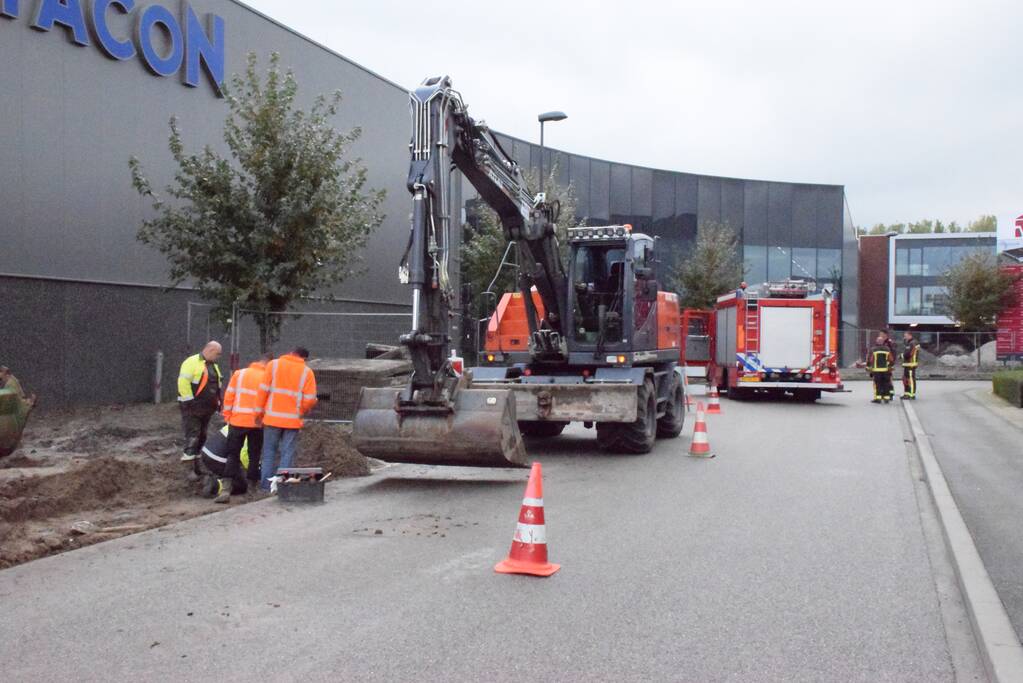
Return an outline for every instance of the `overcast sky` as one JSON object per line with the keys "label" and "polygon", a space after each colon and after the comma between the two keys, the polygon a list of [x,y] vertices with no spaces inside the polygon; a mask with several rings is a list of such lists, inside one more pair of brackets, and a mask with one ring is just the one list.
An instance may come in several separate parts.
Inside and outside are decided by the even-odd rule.
{"label": "overcast sky", "polygon": [[995,213],[1003,230],[1023,211],[1023,140],[1019,124],[1023,110],[1023,3],[991,0],[910,2],[898,0],[845,2],[772,0],[676,2],[631,1],[495,2],[456,0],[422,3],[392,0],[246,0],[255,8],[385,77],[410,88],[429,75],[450,74],[473,114],[498,130],[526,139],[538,140],[537,112],[564,109],[569,120],[547,126],[547,144],[567,151],[658,168],[736,177],[843,184],[855,222],[860,226],[931,218],[966,222],[983,213]]}

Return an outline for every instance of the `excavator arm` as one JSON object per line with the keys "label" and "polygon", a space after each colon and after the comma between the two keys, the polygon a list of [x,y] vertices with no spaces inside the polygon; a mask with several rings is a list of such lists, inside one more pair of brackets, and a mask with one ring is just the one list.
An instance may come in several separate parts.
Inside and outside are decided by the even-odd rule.
{"label": "excavator arm", "polygon": [[[413,291],[413,330],[401,339],[412,355],[415,372],[409,391],[441,386],[450,343],[447,333],[450,322],[450,306],[453,296],[448,270],[451,242],[450,196],[454,169],[461,171],[487,205],[497,213],[507,240],[514,242],[519,253],[520,274],[519,287],[526,295],[532,353],[539,358],[564,357],[565,349],[562,327],[567,279],[560,256],[556,233],[557,206],[546,203],[544,195],[532,196],[517,163],[506,154],[486,124],[470,117],[459,93],[452,88],[450,77],[429,78],[411,94],[413,132],[410,148],[412,158],[406,186],[414,199],[408,249],[402,263]],[[547,315],[540,317],[527,293],[536,286]]]}
{"label": "excavator arm", "polygon": [[[451,190],[455,168],[462,173],[499,217],[506,238],[517,246],[520,270],[519,286],[525,297],[530,334],[530,351],[536,359],[563,359],[568,355],[562,328],[565,315],[567,281],[556,236],[557,204],[549,205],[543,195],[531,196],[518,164],[506,154],[485,123],[470,118],[460,94],[453,89],[449,77],[429,78],[410,95],[413,128],[410,146],[411,162],[406,185],[413,198],[409,242],[399,270],[412,289],[412,327],[400,340],[409,351],[414,371],[403,390],[363,389],[353,429],[356,446],[366,454],[390,461],[436,464],[494,465],[525,464],[525,454],[515,417],[515,403],[509,390],[474,390],[451,367],[449,358],[451,309],[453,298],[449,269],[452,248]],[[530,293],[534,286],[544,304],[545,316],[539,316]]]}

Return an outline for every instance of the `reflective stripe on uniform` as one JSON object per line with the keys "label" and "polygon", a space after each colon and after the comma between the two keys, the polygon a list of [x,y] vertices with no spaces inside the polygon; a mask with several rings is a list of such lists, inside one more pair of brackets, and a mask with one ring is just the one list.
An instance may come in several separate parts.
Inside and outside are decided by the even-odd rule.
{"label": "reflective stripe on uniform", "polygon": [[217,462],[226,464],[226,458],[215,454],[209,450],[205,445],[202,450],[202,454]]}
{"label": "reflective stripe on uniform", "polygon": [[[231,411],[234,412],[248,412],[242,410],[240,405],[241,403],[241,396],[244,391],[241,387],[247,368],[239,371],[236,378],[237,380],[237,386],[233,387],[235,395]],[[232,389],[229,386],[229,391]]]}
{"label": "reflective stripe on uniform", "polygon": [[296,412],[297,413],[288,413],[270,410],[266,410],[265,415],[272,417],[276,417],[290,419],[295,419],[300,418],[300,414]]}

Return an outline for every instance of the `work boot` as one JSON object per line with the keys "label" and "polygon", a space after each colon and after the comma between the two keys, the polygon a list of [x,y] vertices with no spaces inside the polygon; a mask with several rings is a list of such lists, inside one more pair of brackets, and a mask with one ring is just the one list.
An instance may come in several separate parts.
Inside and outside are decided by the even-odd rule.
{"label": "work boot", "polygon": [[195,460],[197,456],[195,454],[191,454],[183,451],[180,461],[183,462],[190,462]]}
{"label": "work boot", "polygon": [[877,404],[881,403],[881,399],[878,399],[876,398],[872,400],[871,403]]}
{"label": "work boot", "polygon": [[220,504],[225,504],[229,503],[233,487],[233,480],[229,478],[222,478],[218,480],[219,487],[217,495],[213,502]]}

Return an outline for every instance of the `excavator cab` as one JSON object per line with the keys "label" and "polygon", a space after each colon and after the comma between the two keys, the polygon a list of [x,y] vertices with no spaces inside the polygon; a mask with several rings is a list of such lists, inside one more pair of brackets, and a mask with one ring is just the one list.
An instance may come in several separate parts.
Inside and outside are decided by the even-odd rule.
{"label": "excavator cab", "polygon": [[631,225],[588,228],[574,228],[569,231],[571,253],[569,276],[572,284],[569,295],[572,299],[569,306],[571,336],[570,351],[590,351],[597,355],[648,347],[646,338],[656,305],[659,288],[648,260],[653,249],[653,239],[645,235],[632,233]]}

